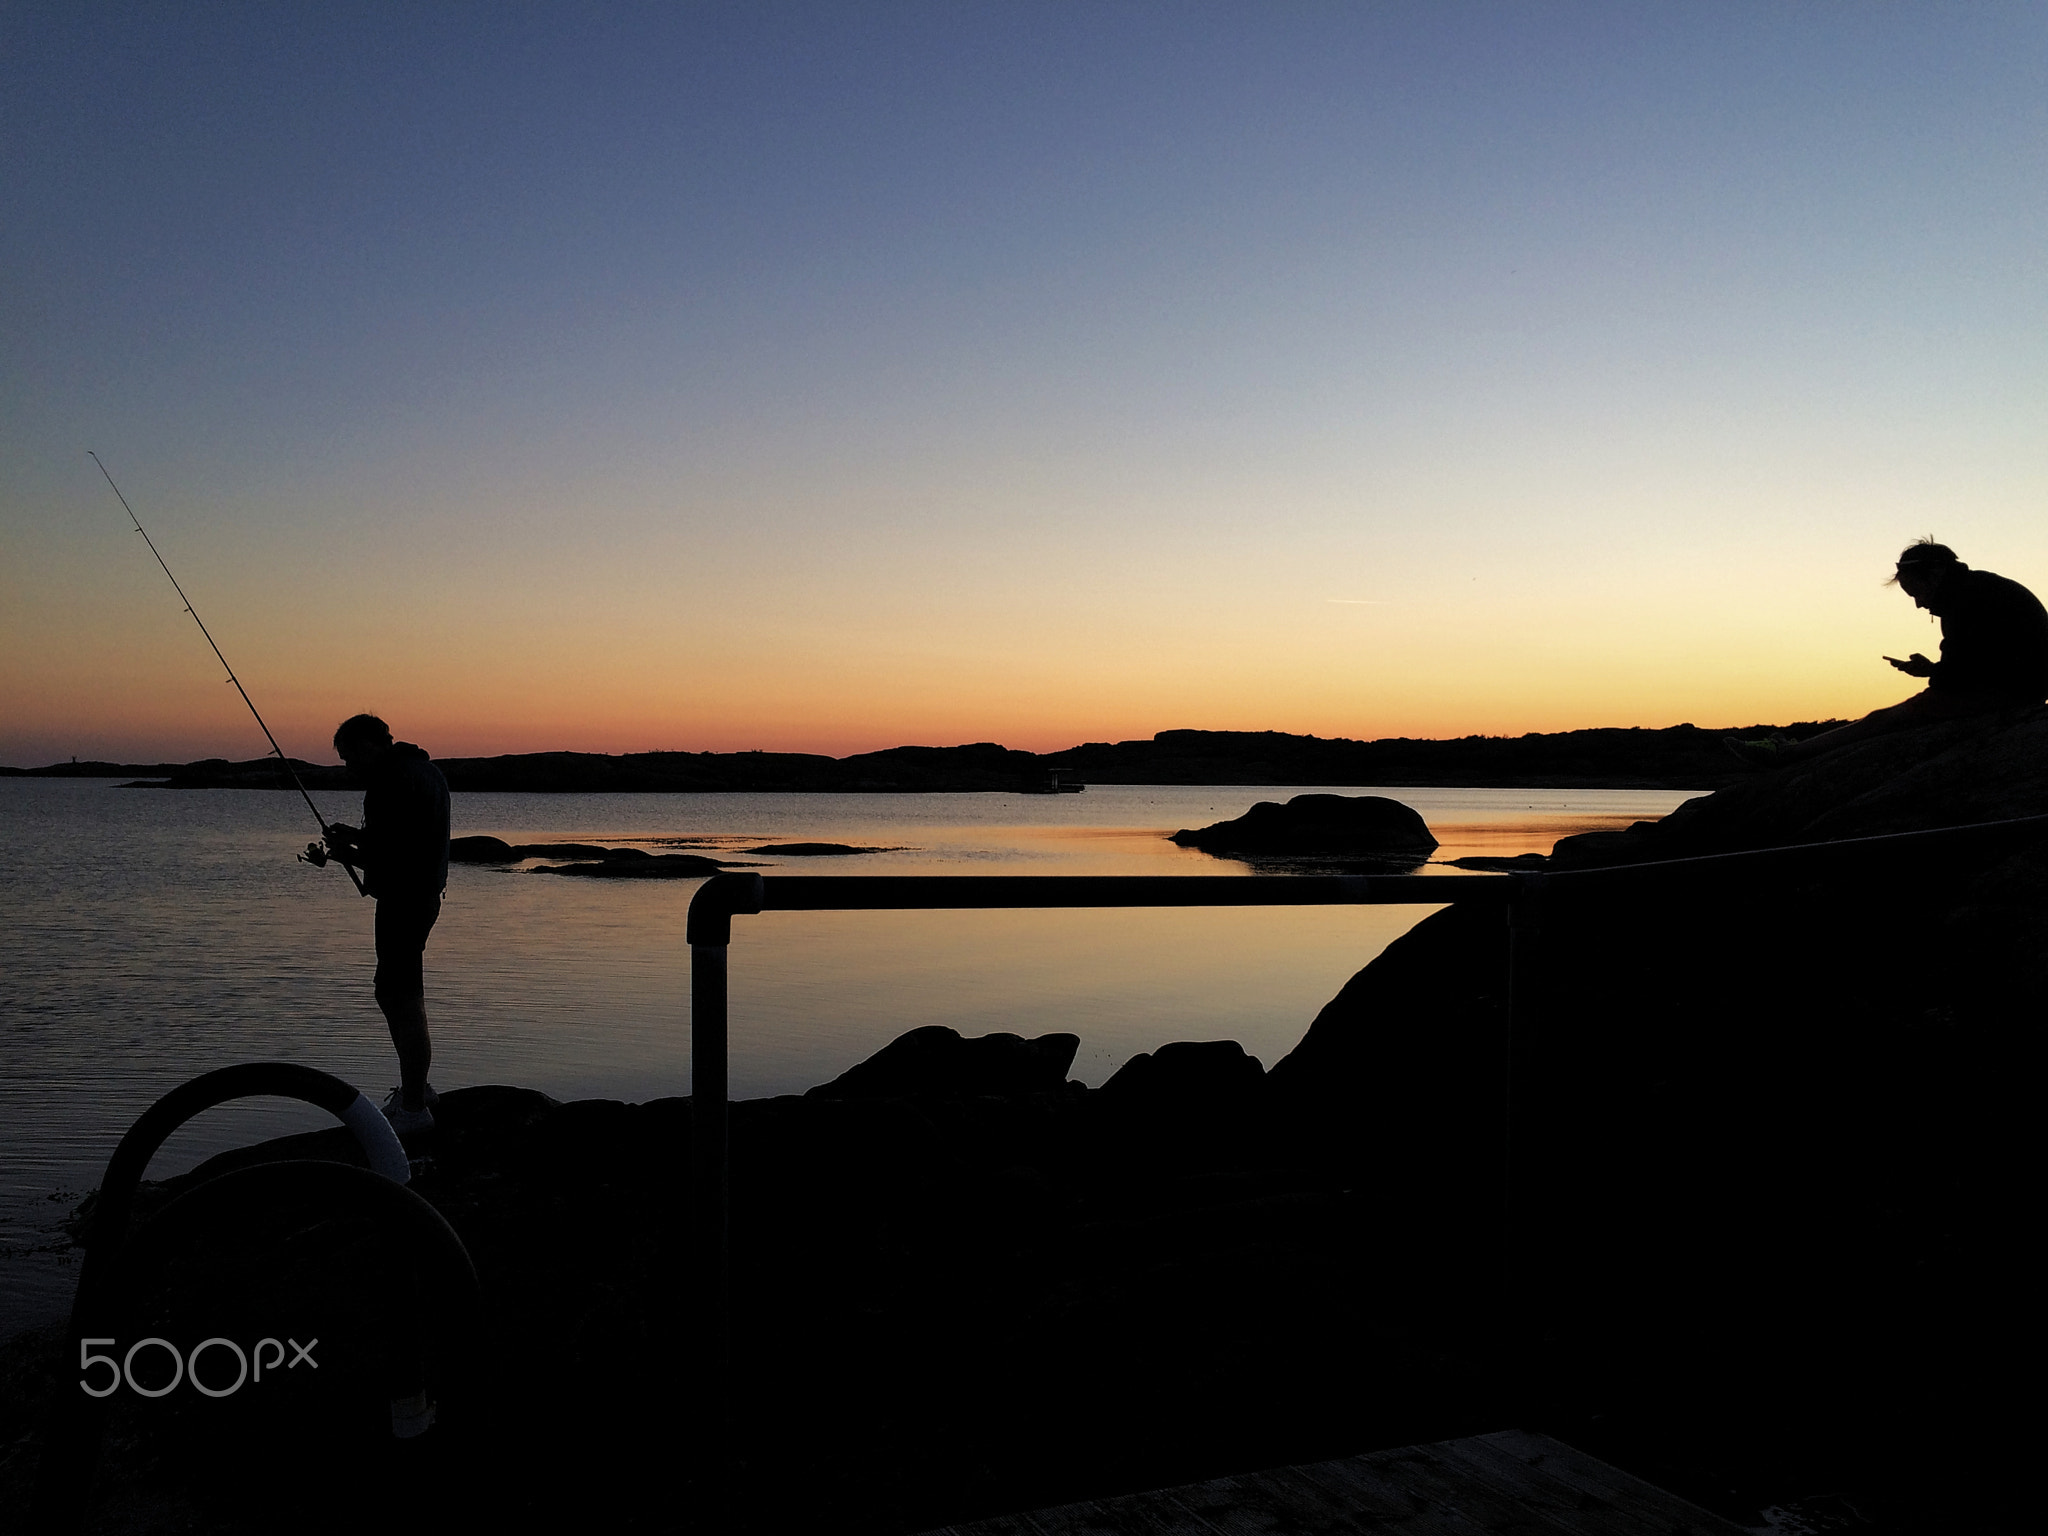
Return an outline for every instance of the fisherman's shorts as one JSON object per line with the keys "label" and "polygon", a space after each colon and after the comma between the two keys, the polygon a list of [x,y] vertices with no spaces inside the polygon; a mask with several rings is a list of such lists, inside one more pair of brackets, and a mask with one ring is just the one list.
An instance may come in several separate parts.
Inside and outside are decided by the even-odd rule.
{"label": "fisherman's shorts", "polygon": [[437,895],[428,897],[380,897],[377,901],[374,932],[377,963],[373,990],[379,1000],[405,1001],[424,997],[423,954],[428,937],[438,917],[442,899]]}

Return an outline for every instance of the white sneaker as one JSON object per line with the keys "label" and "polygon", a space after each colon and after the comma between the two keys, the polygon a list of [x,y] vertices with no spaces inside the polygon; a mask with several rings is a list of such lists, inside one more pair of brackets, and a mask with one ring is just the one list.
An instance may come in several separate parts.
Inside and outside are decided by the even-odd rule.
{"label": "white sneaker", "polygon": [[382,1112],[397,1133],[403,1134],[434,1129],[435,1121],[431,1106],[438,1100],[430,1088],[423,1097],[422,1107],[416,1111],[404,1107],[402,1088],[394,1088],[381,1107]]}

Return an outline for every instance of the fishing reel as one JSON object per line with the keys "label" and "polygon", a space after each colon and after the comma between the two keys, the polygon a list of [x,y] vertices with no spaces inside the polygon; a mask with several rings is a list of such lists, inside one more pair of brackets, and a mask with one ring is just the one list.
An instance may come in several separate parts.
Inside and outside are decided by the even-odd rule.
{"label": "fishing reel", "polygon": [[303,852],[297,856],[298,861],[324,867],[331,862],[338,863],[349,876],[359,895],[366,897],[369,893],[361,876],[357,874],[356,861],[359,857],[351,845],[332,849],[323,842],[316,841],[308,844]]}

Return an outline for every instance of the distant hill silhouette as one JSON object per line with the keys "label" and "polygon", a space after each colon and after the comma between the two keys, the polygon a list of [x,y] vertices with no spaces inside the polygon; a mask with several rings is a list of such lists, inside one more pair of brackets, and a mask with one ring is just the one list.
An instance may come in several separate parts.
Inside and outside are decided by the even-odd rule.
{"label": "distant hill silhouette", "polygon": [[[1344,739],[1262,732],[1171,730],[1145,740],[1087,744],[1048,754],[1013,751],[992,742],[946,747],[906,746],[837,759],[814,754],[649,752],[618,755],[557,752],[437,759],[453,790],[460,792],[795,792],[1043,791],[1051,784],[1176,784],[1713,789],[1743,772],[1719,746],[1719,732],[1684,724],[1666,728],[1593,729],[1503,737]],[[0,776],[117,777],[165,788],[289,788],[275,758],[239,762],[211,759],[188,764],[67,763],[32,769],[0,768]],[[349,784],[343,768],[293,761],[307,787],[341,789]],[[1786,727],[1793,736],[1812,735],[1824,722]],[[1738,727],[1740,734],[1760,736],[1774,727]]]}

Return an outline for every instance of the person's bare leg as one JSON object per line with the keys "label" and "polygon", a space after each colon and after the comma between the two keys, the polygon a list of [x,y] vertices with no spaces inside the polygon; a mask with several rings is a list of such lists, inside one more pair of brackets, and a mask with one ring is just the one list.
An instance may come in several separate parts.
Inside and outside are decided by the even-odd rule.
{"label": "person's bare leg", "polygon": [[1787,762],[1804,760],[1838,748],[1900,729],[1912,722],[1900,717],[1914,701],[1909,700],[1900,704],[1879,709],[1857,720],[1794,744],[1785,745],[1779,749],[1779,757]]}
{"label": "person's bare leg", "polygon": [[401,1068],[401,1103],[405,1109],[415,1111],[424,1107],[424,1096],[431,1059],[431,1046],[423,995],[411,998],[378,998],[379,1005],[385,1017]]}
{"label": "person's bare leg", "polygon": [[1847,745],[1914,726],[1957,717],[1972,712],[1965,705],[1947,701],[1930,689],[1914,695],[1898,704],[1878,709],[1857,720],[1779,750],[1779,760],[1787,762],[1802,761]]}

